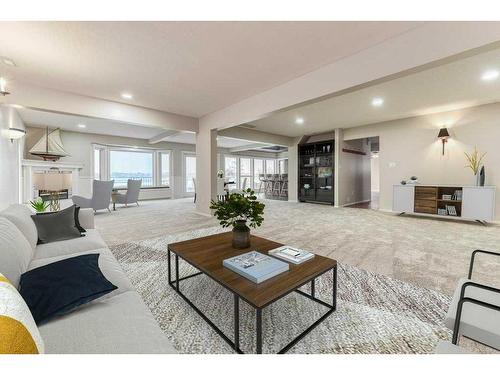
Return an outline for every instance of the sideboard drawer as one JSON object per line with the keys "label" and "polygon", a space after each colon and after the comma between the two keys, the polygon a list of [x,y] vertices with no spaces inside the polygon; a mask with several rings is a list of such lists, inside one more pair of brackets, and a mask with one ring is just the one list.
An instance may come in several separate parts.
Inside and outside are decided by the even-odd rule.
{"label": "sideboard drawer", "polygon": [[438,192],[438,188],[437,187],[417,186],[415,188],[415,199],[424,199],[435,200],[437,197]]}
{"label": "sideboard drawer", "polygon": [[431,208],[435,208],[437,207],[437,203],[435,199],[434,200],[426,199],[415,199],[415,207],[422,207]]}
{"label": "sideboard drawer", "polygon": [[414,210],[415,213],[420,213],[433,214],[437,214],[437,208],[436,206],[432,207],[417,205],[417,202],[416,202]]}

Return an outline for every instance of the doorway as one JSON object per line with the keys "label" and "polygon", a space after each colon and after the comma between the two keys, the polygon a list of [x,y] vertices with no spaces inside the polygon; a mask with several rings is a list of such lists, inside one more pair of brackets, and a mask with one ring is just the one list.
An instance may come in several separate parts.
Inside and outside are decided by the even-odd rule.
{"label": "doorway", "polygon": [[[378,136],[344,142],[344,146],[353,148],[357,146],[359,150],[358,154],[362,161],[357,160],[356,165],[352,161],[344,164],[355,165],[355,179],[350,179],[348,183],[358,185],[356,186],[347,186],[346,192],[361,191],[362,201],[358,200],[351,204],[348,203],[343,206],[351,208],[372,209],[379,210],[380,175],[379,160],[379,153],[380,149],[379,138]],[[344,151],[356,152],[348,149]]]}

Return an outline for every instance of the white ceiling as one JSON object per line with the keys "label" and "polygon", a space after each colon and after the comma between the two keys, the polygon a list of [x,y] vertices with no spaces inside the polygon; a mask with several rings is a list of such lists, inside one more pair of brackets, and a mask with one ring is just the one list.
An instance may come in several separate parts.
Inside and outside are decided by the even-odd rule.
{"label": "white ceiling", "polygon": [[[348,128],[373,123],[464,108],[482,104],[500,101],[500,80],[484,82],[481,78],[482,73],[492,68],[500,71],[500,50],[493,50],[454,62],[362,89],[349,93],[275,114],[263,119],[249,123],[259,130],[287,136],[298,136],[325,132],[337,128]],[[371,102],[374,97],[384,98],[384,104],[380,107],[372,107]],[[294,122],[299,117],[305,120],[301,126]]]}
{"label": "white ceiling", "polygon": [[[198,117],[224,107],[384,41],[423,24],[418,22],[0,22],[0,55],[12,59],[18,67],[1,66],[1,71],[8,79],[82,95],[123,102]],[[124,91],[132,93],[135,97],[130,102],[119,96]]]}
{"label": "white ceiling", "polygon": [[[73,115],[55,113],[24,108],[16,108],[24,123],[29,126],[40,127],[60,128],[64,130],[83,133],[89,133],[143,139],[149,139],[164,132],[164,129],[153,127],[146,127],[125,123]],[[239,147],[251,145],[252,142],[227,137],[217,136],[218,147],[227,148]],[[166,141],[169,142],[191,144],[196,144],[195,133],[183,132],[179,132],[169,137]],[[78,127],[78,124],[85,124],[85,128]]]}

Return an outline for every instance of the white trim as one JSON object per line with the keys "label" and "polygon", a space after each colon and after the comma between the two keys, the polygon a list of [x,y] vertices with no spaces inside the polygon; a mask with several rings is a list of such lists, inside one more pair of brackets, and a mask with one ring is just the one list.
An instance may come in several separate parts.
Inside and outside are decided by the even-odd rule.
{"label": "white trim", "polygon": [[[197,156],[196,152],[188,151],[182,151],[182,189],[183,197],[193,197],[195,193],[193,192],[187,192],[186,189],[186,181],[187,183],[186,176],[186,156],[194,156],[197,161]],[[195,192],[197,188],[195,185]]]}
{"label": "white trim", "polygon": [[346,207],[357,204],[370,202],[372,200],[370,199],[366,200],[359,201],[348,203],[343,205],[342,207]]}
{"label": "white trim", "polygon": [[194,211],[194,212],[199,215],[206,217],[210,217],[211,219],[212,215],[211,214],[207,214],[207,213],[200,212],[197,210]]}
{"label": "white trim", "polygon": [[55,167],[56,168],[60,168],[65,169],[63,168],[72,169],[83,169],[84,165],[83,164],[71,163],[57,162],[38,160],[26,159],[21,160],[21,165],[24,166],[38,167],[47,168]]}

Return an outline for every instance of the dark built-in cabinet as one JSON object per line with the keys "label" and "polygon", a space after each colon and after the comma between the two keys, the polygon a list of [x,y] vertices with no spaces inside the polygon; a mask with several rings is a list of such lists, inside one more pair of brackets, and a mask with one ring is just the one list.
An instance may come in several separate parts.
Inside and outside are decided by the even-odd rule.
{"label": "dark built-in cabinet", "polygon": [[304,202],[317,202],[334,204],[334,140],[314,143],[310,143],[299,145],[298,155],[299,165],[298,193],[299,201]]}

